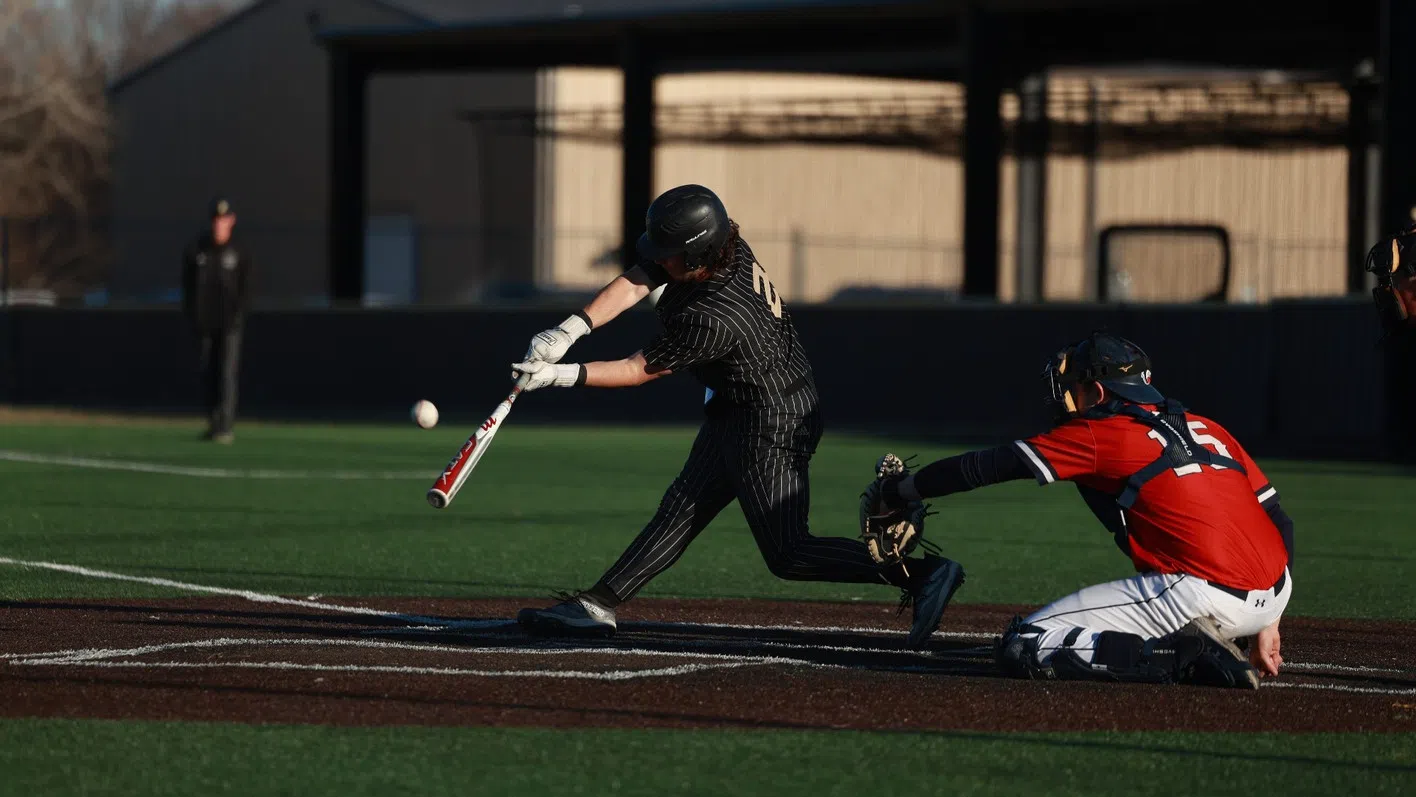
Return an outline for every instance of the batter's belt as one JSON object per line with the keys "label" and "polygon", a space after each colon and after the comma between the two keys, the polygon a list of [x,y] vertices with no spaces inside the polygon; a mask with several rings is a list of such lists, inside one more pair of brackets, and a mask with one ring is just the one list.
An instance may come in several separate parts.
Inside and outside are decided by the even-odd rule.
{"label": "batter's belt", "polygon": [[[732,402],[722,391],[716,391],[711,399],[704,406],[705,415],[712,417],[722,417],[734,410],[753,410],[769,412],[778,406],[785,405],[787,399],[809,389],[814,390],[814,381],[809,377],[803,376],[796,379],[780,390],[761,389],[761,399],[765,405],[761,407],[749,407]],[[813,410],[816,402],[812,401]]]}

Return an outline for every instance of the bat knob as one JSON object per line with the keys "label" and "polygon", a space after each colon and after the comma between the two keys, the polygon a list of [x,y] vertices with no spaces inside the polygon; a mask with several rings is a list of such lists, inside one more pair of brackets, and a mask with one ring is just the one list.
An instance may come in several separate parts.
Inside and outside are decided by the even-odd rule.
{"label": "bat knob", "polygon": [[426,496],[428,502],[434,509],[444,509],[448,504],[448,496],[440,490],[434,489],[430,489]]}

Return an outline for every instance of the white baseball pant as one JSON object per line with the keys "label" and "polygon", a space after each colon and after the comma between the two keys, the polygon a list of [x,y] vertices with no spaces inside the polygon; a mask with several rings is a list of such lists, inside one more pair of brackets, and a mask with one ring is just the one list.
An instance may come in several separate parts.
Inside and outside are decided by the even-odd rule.
{"label": "white baseball pant", "polygon": [[1045,606],[1026,618],[1026,623],[1043,631],[1020,634],[1025,638],[1037,638],[1037,664],[1044,666],[1059,649],[1069,648],[1090,665],[1097,637],[1104,631],[1117,631],[1152,640],[1175,632],[1197,617],[1209,617],[1227,639],[1251,636],[1280,619],[1290,599],[1293,587],[1291,574],[1286,569],[1276,589],[1252,590],[1243,599],[1196,577],[1184,574],[1143,573],[1129,578],[1088,587]]}

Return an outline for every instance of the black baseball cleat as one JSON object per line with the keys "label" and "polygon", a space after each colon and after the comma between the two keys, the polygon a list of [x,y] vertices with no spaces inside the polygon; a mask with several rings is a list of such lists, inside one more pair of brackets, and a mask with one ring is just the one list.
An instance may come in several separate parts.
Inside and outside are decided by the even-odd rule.
{"label": "black baseball cleat", "polygon": [[1178,680],[1186,684],[1255,690],[1259,688],[1260,682],[1259,675],[1242,651],[1232,642],[1224,637],[1212,621],[1201,616],[1175,632],[1175,636],[1189,636],[1199,639],[1203,645],[1200,651],[1183,669]]}
{"label": "black baseball cleat", "polygon": [[561,602],[551,607],[543,609],[525,608],[518,613],[518,622],[528,633],[546,636],[563,636],[607,638],[613,636],[617,629],[615,612],[583,594],[565,596]]}
{"label": "black baseball cleat", "polygon": [[922,649],[940,625],[943,612],[955,593],[965,580],[965,572],[960,564],[946,558],[930,554],[917,561],[910,561],[911,585],[903,592],[901,600],[901,612],[906,605],[913,604],[913,621],[907,644],[911,649]]}

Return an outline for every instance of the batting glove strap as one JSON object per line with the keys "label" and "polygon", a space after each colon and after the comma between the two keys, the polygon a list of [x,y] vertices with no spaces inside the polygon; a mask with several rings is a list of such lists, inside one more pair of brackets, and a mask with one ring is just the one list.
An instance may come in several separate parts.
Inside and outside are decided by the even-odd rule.
{"label": "batting glove strap", "polygon": [[572,343],[592,331],[592,326],[588,315],[582,311],[577,311],[560,324],[559,328],[568,334]]}
{"label": "batting glove strap", "polygon": [[582,364],[558,364],[553,366],[555,376],[552,384],[557,387],[579,387],[585,384],[587,368]]}
{"label": "batting glove strap", "polygon": [[536,360],[512,364],[512,376],[521,390],[532,391],[547,387],[574,387],[584,385],[586,377],[586,367],[581,364],[554,364]]}

